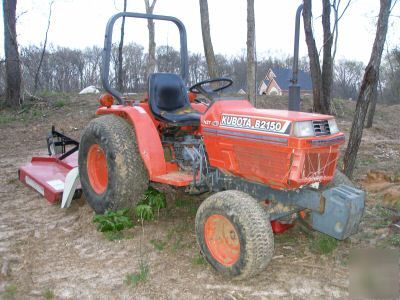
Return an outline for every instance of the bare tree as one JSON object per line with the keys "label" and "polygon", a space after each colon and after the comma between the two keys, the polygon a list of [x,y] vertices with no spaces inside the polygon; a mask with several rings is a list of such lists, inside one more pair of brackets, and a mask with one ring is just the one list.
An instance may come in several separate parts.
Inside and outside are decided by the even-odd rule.
{"label": "bare tree", "polygon": [[[334,58],[337,50],[338,28],[338,22],[343,16],[352,1],[348,0],[342,12],[339,15],[339,8],[342,0],[322,0],[322,5],[323,9],[322,14],[323,42],[322,48],[323,52],[322,66],[321,68],[319,57],[313,33],[312,24],[312,7],[311,0],[303,0],[303,17],[306,40],[310,62],[310,68],[313,87],[314,110],[318,112],[329,114],[331,110],[331,95],[333,80],[333,72]],[[333,8],[334,14],[334,25],[332,30],[331,28],[331,12]]]}
{"label": "bare tree", "polygon": [[[155,27],[154,22],[151,18],[146,21],[148,22],[149,38],[148,64],[147,73],[149,75],[155,71],[156,64],[155,51],[156,53],[155,32]],[[150,4],[149,0],[145,0],[146,12],[148,14],[153,14],[154,9],[157,0],[153,0],[151,4]]]}
{"label": "bare tree", "polygon": [[33,94],[35,94],[37,90],[39,83],[39,75],[42,65],[45,53],[46,53],[46,49],[48,37],[48,33],[50,28],[51,23],[52,7],[54,3],[52,0],[49,6],[49,13],[47,27],[45,35],[45,37],[42,50],[40,59],[39,63],[35,76],[34,83],[34,87]]}
{"label": "bare tree", "polygon": [[208,68],[208,73],[211,79],[212,78],[218,77],[218,73],[216,63],[210,32],[210,26],[209,19],[208,4],[207,0],[199,0],[200,9],[201,23],[204,51]]}
{"label": "bare tree", "polygon": [[362,79],[363,73],[365,67],[363,63],[358,61],[346,60],[341,59],[336,63],[334,68],[335,72],[335,76],[334,85],[333,91],[336,97],[339,97],[345,99],[356,99],[358,94]]}
{"label": "bare tree", "polygon": [[380,85],[382,94],[381,99],[384,102],[392,104],[400,104],[400,80],[399,82],[400,74],[400,48],[398,47],[390,51],[387,49],[386,57],[384,66],[380,68],[380,81],[384,84]]}
{"label": "bare tree", "polygon": [[321,76],[322,84],[322,99],[321,99],[323,111],[325,113],[330,113],[331,109],[330,106],[331,98],[331,94],[333,79],[333,65],[332,48],[334,39],[333,38],[333,33],[331,30],[331,5],[330,0],[322,0],[323,6],[322,20],[323,30],[323,60]]}
{"label": "bare tree", "polygon": [[[117,82],[118,90],[122,92],[124,91],[123,76],[123,51],[124,37],[125,21],[125,17],[122,18],[122,19],[120,35],[120,40],[118,50],[118,69]],[[124,2],[123,11],[126,12],[127,6],[127,0],[124,0]]]}
{"label": "bare tree", "polygon": [[[374,92],[374,94],[371,100],[371,103],[370,103],[367,115],[367,119],[365,127],[367,128],[371,128],[373,124],[374,114],[375,116],[376,105],[378,96],[377,87]],[[397,0],[395,0],[392,7],[390,9],[389,15],[393,8],[396,4]],[[378,74],[378,82],[379,80],[379,72]]]}
{"label": "bare tree", "polygon": [[311,78],[312,82],[313,90],[313,107],[314,111],[319,112],[324,112],[327,110],[323,107],[322,100],[322,77],[320,64],[319,60],[319,56],[314,37],[312,27],[312,5],[311,0],[303,0],[303,16],[304,28],[309,57]]}
{"label": "bare tree", "polygon": [[365,120],[369,105],[376,93],[379,77],[379,70],[388,27],[388,21],[390,13],[391,4],[391,0],[380,0],[380,8],[375,39],[372,50],[370,60],[366,68],[360,90],[358,98],[348,144],[343,161],[345,175],[352,177],[355,165],[358,150],[361,142]]}
{"label": "bare tree", "polygon": [[247,90],[250,102],[251,101],[254,105],[256,96],[255,91],[255,25],[254,4],[254,0],[247,0]]}
{"label": "bare tree", "polygon": [[16,30],[16,0],[3,0],[3,10],[4,32],[4,43],[6,71],[6,105],[13,107],[18,107],[20,103],[21,76],[20,61],[19,57]]}
{"label": "bare tree", "polygon": [[163,46],[157,47],[157,68],[160,72],[177,73],[179,72],[180,61],[180,57],[179,52],[170,46],[166,45],[167,46]]}
{"label": "bare tree", "polygon": [[207,77],[207,68],[206,63],[204,57],[199,53],[194,53],[189,55],[189,72],[190,84],[194,84],[201,81],[205,80]]}

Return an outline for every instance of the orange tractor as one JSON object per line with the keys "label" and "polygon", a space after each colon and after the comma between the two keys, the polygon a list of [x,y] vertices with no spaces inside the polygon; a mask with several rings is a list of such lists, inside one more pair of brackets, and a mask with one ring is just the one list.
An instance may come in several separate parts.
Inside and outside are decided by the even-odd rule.
{"label": "orange tractor", "polygon": [[[232,80],[227,78],[217,78],[197,83],[188,89],[186,85],[188,74],[188,59],[185,26],[177,19],[172,17],[134,13],[119,13],[111,18],[107,25],[103,59],[102,82],[107,93],[99,99],[101,104],[96,113],[99,117],[92,120],[84,130],[79,146],[78,163],[76,159],[77,151],[65,157],[66,151],[57,153],[50,151],[51,156],[46,163],[39,159],[20,169],[20,179],[54,201],[63,193],[61,188],[58,193],[47,185],[47,181],[54,181],[55,176],[69,186],[68,177],[70,170],[79,170],[80,185],[87,202],[97,213],[135,206],[151,183],[160,183],[183,188],[190,194],[216,192],[201,203],[196,215],[195,228],[198,243],[203,256],[216,270],[236,278],[244,278],[255,275],[264,269],[272,258],[274,250],[274,232],[281,232],[289,227],[295,216],[305,211],[310,212],[312,228],[340,240],[356,232],[364,209],[364,192],[345,185],[327,188],[327,184],[332,181],[338,159],[339,147],[345,139],[332,116],[292,111],[257,109],[246,99],[222,96],[220,92],[232,84]],[[115,21],[120,17],[147,18],[174,22],[179,29],[181,45],[181,74],[157,73],[149,75],[147,96],[140,101],[129,100],[109,84],[109,72],[112,32]],[[52,146],[64,146],[72,141],[53,133],[57,141],[48,143]],[[39,161],[41,170],[59,167],[58,172],[48,171],[41,180],[36,174]],[[62,195],[71,198],[74,190],[81,188],[74,179],[75,187]]]}

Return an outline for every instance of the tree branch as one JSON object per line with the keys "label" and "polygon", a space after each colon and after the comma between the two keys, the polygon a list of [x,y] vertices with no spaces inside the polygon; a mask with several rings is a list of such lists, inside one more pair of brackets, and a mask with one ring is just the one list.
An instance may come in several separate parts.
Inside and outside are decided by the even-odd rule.
{"label": "tree branch", "polygon": [[46,49],[48,37],[48,33],[50,28],[51,23],[52,7],[54,3],[54,0],[52,0],[49,7],[49,12],[47,28],[46,30],[44,44],[43,43],[43,48],[40,59],[37,71],[35,75],[34,88],[34,95],[36,92],[38,87],[39,81],[39,75],[40,71],[43,61]]}

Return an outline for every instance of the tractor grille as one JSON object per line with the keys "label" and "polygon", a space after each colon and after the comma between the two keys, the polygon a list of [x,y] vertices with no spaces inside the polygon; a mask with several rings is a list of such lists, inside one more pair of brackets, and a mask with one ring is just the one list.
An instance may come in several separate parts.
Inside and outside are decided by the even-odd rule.
{"label": "tractor grille", "polygon": [[306,178],[310,180],[310,182],[314,182],[318,178],[326,176],[333,176],[334,171],[336,167],[337,153],[335,152],[324,153],[324,152],[319,153],[315,153],[311,151],[305,154],[305,159],[303,165],[302,176],[305,180]]}
{"label": "tractor grille", "polygon": [[256,148],[247,147],[243,146],[234,147],[238,164],[239,170],[242,174],[250,175],[250,174],[256,177],[269,178],[269,180],[284,180],[288,175],[288,170],[290,167],[290,153],[281,152],[272,150],[262,151]]}
{"label": "tractor grille", "polygon": [[330,135],[330,131],[329,124],[327,120],[320,120],[316,121],[312,121],[315,135],[317,136]]}

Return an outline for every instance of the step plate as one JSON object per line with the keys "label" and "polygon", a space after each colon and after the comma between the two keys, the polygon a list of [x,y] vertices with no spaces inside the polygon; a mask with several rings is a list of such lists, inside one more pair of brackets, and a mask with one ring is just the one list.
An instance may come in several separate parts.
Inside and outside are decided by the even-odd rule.
{"label": "step plate", "polygon": [[152,181],[165,184],[182,187],[187,186],[193,181],[193,174],[184,172],[176,171],[175,172],[171,172],[166,174],[160,175],[153,178],[152,177]]}

